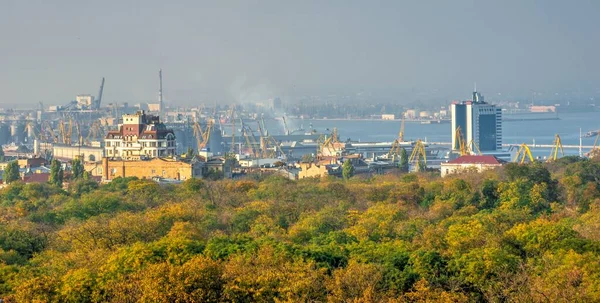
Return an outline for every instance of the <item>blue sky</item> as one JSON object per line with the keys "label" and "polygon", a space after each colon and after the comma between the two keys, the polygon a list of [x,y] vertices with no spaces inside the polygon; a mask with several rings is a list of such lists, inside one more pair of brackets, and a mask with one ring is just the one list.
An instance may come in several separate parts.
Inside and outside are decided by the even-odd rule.
{"label": "blue sky", "polygon": [[536,91],[546,94],[577,92],[587,96],[599,95],[600,17],[600,1],[517,1],[203,1],[154,1],[0,0],[0,80],[3,99],[0,104],[55,104],[66,103],[80,93],[96,94],[102,77],[106,77],[104,101],[109,102],[139,102],[155,100],[157,95],[157,71],[162,67],[165,79],[165,99],[174,104],[227,102],[283,96],[371,93],[390,97],[398,102],[410,102],[420,91],[439,99],[468,97],[474,81],[487,97],[496,95],[526,97]]}

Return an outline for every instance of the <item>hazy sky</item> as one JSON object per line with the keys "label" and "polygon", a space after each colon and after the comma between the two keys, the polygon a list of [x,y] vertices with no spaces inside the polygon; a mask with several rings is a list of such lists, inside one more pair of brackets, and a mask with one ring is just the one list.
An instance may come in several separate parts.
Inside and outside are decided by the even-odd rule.
{"label": "hazy sky", "polygon": [[219,1],[112,0],[98,1],[74,0],[0,0],[0,86],[2,93],[0,104],[33,104],[43,100],[45,105],[66,103],[80,93],[96,94],[102,77],[106,77],[104,102],[136,102],[157,100],[158,68],[163,68],[165,99],[174,103],[249,101],[276,95],[285,96],[337,94],[368,92],[389,96],[403,103],[419,92],[432,93],[442,98],[468,96],[474,81],[487,96],[498,94],[527,95],[534,91],[555,92],[579,91],[589,95],[599,95],[600,49],[600,0],[551,1],[504,0],[492,1],[331,1]]}

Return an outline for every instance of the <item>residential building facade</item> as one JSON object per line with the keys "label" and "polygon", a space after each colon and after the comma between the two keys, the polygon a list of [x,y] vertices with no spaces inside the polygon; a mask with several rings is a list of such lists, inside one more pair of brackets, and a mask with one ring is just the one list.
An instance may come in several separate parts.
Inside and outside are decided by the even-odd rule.
{"label": "residential building facade", "polygon": [[129,114],[123,115],[122,121],[118,126],[118,130],[113,131],[109,131],[105,139],[105,156],[114,159],[133,160],[171,157],[176,154],[176,139],[173,130],[169,129],[160,120],[158,116],[148,115],[141,111],[134,114]]}

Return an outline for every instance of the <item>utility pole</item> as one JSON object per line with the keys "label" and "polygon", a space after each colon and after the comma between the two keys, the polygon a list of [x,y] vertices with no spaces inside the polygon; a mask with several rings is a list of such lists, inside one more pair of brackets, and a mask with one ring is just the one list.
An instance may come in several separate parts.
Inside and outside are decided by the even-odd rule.
{"label": "utility pole", "polygon": [[579,157],[583,157],[582,142],[582,129],[580,128],[579,145]]}

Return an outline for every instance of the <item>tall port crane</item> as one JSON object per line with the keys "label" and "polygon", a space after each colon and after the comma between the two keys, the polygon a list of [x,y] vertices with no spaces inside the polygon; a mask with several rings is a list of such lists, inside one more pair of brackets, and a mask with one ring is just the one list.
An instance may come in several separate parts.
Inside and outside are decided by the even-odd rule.
{"label": "tall port crane", "polygon": [[290,135],[290,130],[289,130],[285,116],[282,116],[282,120],[284,125],[284,134],[286,135]]}
{"label": "tall port crane", "polygon": [[337,128],[333,128],[333,131],[332,131],[330,136],[326,137],[325,135],[321,135],[318,140],[318,146],[317,155],[322,156],[323,156],[325,150],[327,150],[330,156],[333,155],[337,155],[336,149],[339,148],[340,143],[339,140]]}
{"label": "tall port crane", "polygon": [[105,79],[103,76],[99,90],[98,97],[95,99],[92,110],[93,109],[97,110],[100,109],[102,98],[104,85],[105,83]]}
{"label": "tall port crane", "polygon": [[552,149],[551,150],[550,155],[547,160],[547,162],[557,161],[558,157],[558,153],[560,149],[561,156],[564,156],[564,152],[563,147],[560,136],[557,134],[555,134],[555,137]]}
{"label": "tall port crane", "polygon": [[100,136],[104,134],[102,126],[99,120],[93,122],[90,126],[89,130],[84,142],[89,145],[90,143],[91,145],[91,141],[97,141]]}
{"label": "tall port crane", "polygon": [[454,151],[455,150],[458,150],[461,156],[466,155],[467,153],[463,135],[462,134],[461,128],[462,127],[458,126],[455,131],[455,146],[453,146]]}
{"label": "tall port crane", "polygon": [[592,158],[596,158],[600,157],[600,147],[599,149],[598,144],[600,137],[600,132],[598,132],[592,148],[586,155],[587,157]]}
{"label": "tall port crane", "polygon": [[194,135],[196,138],[197,142],[197,146],[198,152],[205,148],[209,141],[213,126],[213,122],[211,121],[210,120],[207,124],[206,130],[203,130],[200,124],[201,123],[195,122],[193,127]]}
{"label": "tall port crane", "polygon": [[63,144],[67,145],[71,145],[72,143],[73,119],[69,119],[67,123],[63,120],[62,119],[59,123],[59,127],[60,139]]}
{"label": "tall port crane", "polygon": [[33,121],[28,121],[25,126],[24,133],[29,134],[30,131],[35,140],[40,140],[40,136],[41,136],[40,132],[35,122]]}
{"label": "tall port crane", "polygon": [[82,135],[80,126],[78,121],[76,119],[74,123],[74,124],[76,132],[77,138],[77,145],[80,146],[83,144],[83,137]]}
{"label": "tall port crane", "polygon": [[404,142],[405,117],[403,113],[402,117],[400,130],[397,138],[392,144],[392,146],[388,152],[387,157],[388,159],[392,159],[393,161],[397,161],[396,160],[400,154],[401,148],[402,150],[401,143],[402,142]]}
{"label": "tall port crane", "polygon": [[455,131],[455,140],[456,144],[455,149],[458,149],[461,156],[470,155],[480,155],[482,154],[478,146],[474,140],[472,139],[467,143],[469,144],[465,144],[465,139],[462,133],[460,126],[458,126]]}
{"label": "tall port crane", "polygon": [[[43,120],[41,126],[41,128],[40,137],[43,142],[54,143],[58,143],[58,137],[55,133],[52,126],[51,122],[48,120]],[[49,139],[48,137],[47,135],[49,135]]]}
{"label": "tall port crane", "polygon": [[527,162],[528,159],[530,163],[531,163],[535,161],[530,149],[526,143],[522,143],[524,144],[521,144],[514,159],[514,162],[516,162],[520,164],[523,164]]}
{"label": "tall port crane", "polygon": [[426,166],[427,162],[426,151],[424,143],[419,138],[413,147],[413,148],[412,152],[409,158],[409,163],[410,163],[416,166],[416,170],[418,171],[422,170],[421,164],[422,165]]}
{"label": "tall port crane", "polygon": [[261,156],[260,151],[256,147],[257,146],[257,142],[252,130],[249,126],[243,124],[242,129],[242,133],[245,139],[247,148],[249,149],[251,157],[258,158]]}

